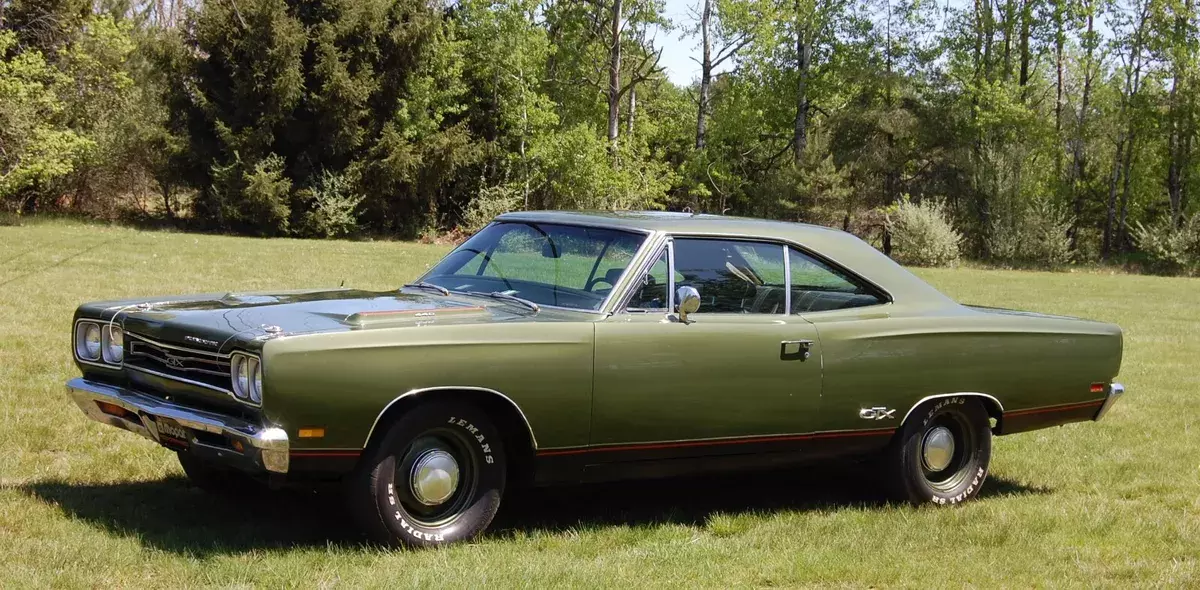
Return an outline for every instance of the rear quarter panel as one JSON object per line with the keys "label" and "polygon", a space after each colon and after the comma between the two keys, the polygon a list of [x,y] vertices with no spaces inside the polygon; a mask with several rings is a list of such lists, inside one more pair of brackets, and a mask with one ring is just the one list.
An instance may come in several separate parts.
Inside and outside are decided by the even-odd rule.
{"label": "rear quarter panel", "polygon": [[[524,411],[540,446],[570,446],[587,444],[590,425],[594,328],[590,322],[508,322],[487,324],[431,326],[356,331],[290,337],[268,342],[264,349],[264,410],[268,419],[284,427],[295,442],[293,448],[361,449],[376,419],[389,403],[408,391],[421,388],[463,386],[487,388],[504,393]],[[295,439],[300,427],[324,427],[327,433],[323,439]]]}
{"label": "rear quarter panel", "polygon": [[1120,328],[1111,324],[1069,318],[1020,314],[990,313],[956,305],[906,311],[902,306],[891,305],[880,308],[827,312],[806,316],[817,328],[823,347],[823,387],[821,414],[829,429],[865,428],[869,422],[857,416],[860,409],[881,406],[896,409],[895,426],[923,398],[934,395],[969,392],[989,394],[1003,404],[1002,434],[1044,425],[1041,420],[1024,419],[1050,406],[1081,404],[1103,399],[1104,394],[1090,392],[1092,382],[1109,382],[1119,371],[1122,349]]}

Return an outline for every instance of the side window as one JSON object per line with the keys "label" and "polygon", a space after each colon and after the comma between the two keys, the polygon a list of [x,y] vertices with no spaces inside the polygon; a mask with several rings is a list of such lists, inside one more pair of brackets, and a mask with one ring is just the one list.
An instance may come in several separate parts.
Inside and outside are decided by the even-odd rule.
{"label": "side window", "polygon": [[690,285],[700,292],[701,303],[698,313],[751,313],[774,314],[784,313],[787,286],[784,259],[784,247],[778,244],[733,240],[679,238],[674,241],[674,259],[678,285]]}
{"label": "side window", "polygon": [[627,309],[652,310],[665,310],[669,303],[669,288],[670,284],[668,279],[669,263],[667,250],[664,248],[660,256],[647,273],[642,276],[639,284],[635,286],[635,291],[627,305]]}
{"label": "side window", "polygon": [[879,304],[884,302],[867,287],[845,273],[793,248],[788,248],[789,263],[791,278],[791,314],[867,306]]}

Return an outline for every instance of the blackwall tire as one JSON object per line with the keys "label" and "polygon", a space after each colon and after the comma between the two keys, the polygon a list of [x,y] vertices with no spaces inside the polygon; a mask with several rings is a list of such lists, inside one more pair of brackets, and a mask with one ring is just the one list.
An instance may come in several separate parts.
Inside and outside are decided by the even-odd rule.
{"label": "blackwall tire", "polygon": [[979,401],[967,396],[952,396],[931,400],[914,410],[887,451],[888,484],[895,499],[916,504],[956,505],[973,498],[978,494],[988,474],[991,452],[991,433],[989,416]]}
{"label": "blackwall tire", "polygon": [[499,431],[478,408],[465,403],[435,402],[418,406],[395,421],[347,483],[350,508],[360,526],[373,541],[390,546],[435,547],[473,539],[487,529],[499,508],[506,481],[506,458]]}

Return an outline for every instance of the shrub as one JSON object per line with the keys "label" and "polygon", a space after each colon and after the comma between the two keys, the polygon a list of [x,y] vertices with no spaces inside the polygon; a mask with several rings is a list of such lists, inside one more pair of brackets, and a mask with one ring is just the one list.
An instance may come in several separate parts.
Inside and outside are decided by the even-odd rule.
{"label": "shrub", "polygon": [[514,184],[502,184],[493,186],[482,187],[475,198],[470,202],[464,213],[464,219],[461,229],[472,234],[487,225],[495,216],[520,208],[523,201],[523,191],[521,186]]}
{"label": "shrub", "polygon": [[535,169],[534,182],[536,199],[530,205],[551,209],[600,210],[656,208],[664,200],[672,179],[672,172],[666,164],[657,162],[625,144],[619,148],[615,165],[606,141],[590,125],[578,125],[553,134],[540,138],[531,145],[530,156]]}
{"label": "shrub", "polygon": [[284,160],[277,155],[272,154],[257,162],[251,169],[246,169],[246,163],[238,157],[229,166],[212,166],[213,184],[209,190],[217,205],[219,213],[218,228],[259,235],[280,235],[288,233],[292,187],[291,180],[283,174]]}
{"label": "shrub", "polygon": [[990,222],[987,242],[989,255],[995,260],[1003,262],[1053,266],[1059,266],[1069,263],[1073,256],[1068,231],[1075,219],[1046,199],[1039,199],[1027,205],[1019,207],[1010,215],[993,215]]}
{"label": "shrub", "polygon": [[914,203],[906,198],[888,212],[886,224],[892,238],[893,257],[905,264],[920,266],[945,266],[953,264],[959,259],[962,236],[953,228],[942,202],[931,200]]}
{"label": "shrub", "polygon": [[354,191],[352,183],[343,175],[326,170],[319,175],[316,183],[309,191],[312,201],[309,209],[305,215],[301,232],[303,236],[327,238],[351,234],[358,230],[358,206],[364,200],[364,196]]}
{"label": "shrub", "polygon": [[1174,223],[1168,215],[1146,226],[1139,222],[1134,224],[1132,234],[1133,239],[1138,248],[1145,254],[1150,269],[1156,272],[1175,274],[1194,274],[1200,264],[1200,214],[1185,219],[1179,224]]}

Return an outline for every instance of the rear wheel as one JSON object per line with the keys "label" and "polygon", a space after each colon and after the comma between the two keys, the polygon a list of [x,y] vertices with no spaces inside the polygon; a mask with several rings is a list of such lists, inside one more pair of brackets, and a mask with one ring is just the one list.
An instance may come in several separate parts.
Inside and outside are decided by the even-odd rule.
{"label": "rear wheel", "polygon": [[490,524],[499,506],[506,479],[505,455],[499,432],[478,408],[464,403],[435,402],[414,408],[394,423],[349,482],[348,495],[352,511],[362,527],[373,539],[384,544],[430,547],[471,539],[484,531]]}
{"label": "rear wheel", "polygon": [[991,450],[991,432],[988,414],[979,401],[964,395],[931,400],[914,411],[902,427],[899,435],[889,448],[887,460],[890,486],[896,499],[913,503],[958,504],[977,495],[988,473]]}

